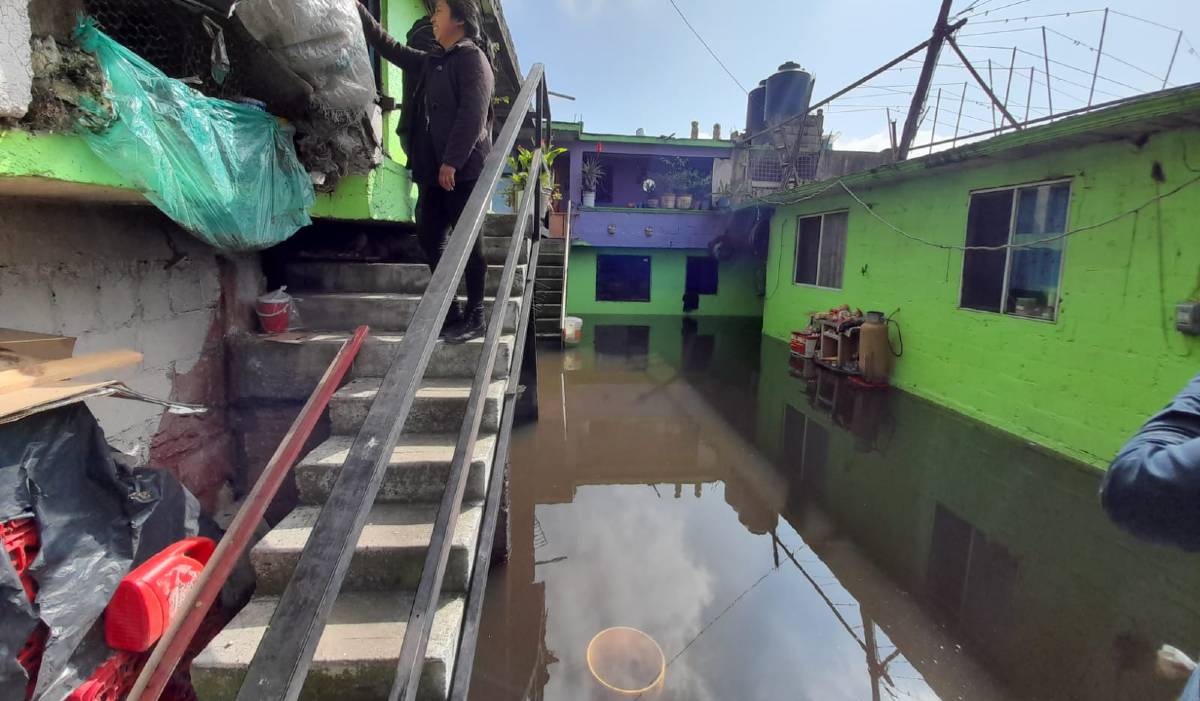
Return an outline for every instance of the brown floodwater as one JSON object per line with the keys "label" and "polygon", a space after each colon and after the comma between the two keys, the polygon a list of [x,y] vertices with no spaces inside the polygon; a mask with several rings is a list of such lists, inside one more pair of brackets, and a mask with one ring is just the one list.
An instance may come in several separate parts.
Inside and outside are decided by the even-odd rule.
{"label": "brown floodwater", "polygon": [[[492,572],[472,686],[472,698],[487,701],[639,699],[615,690],[651,685],[639,698],[687,701],[903,699],[1169,701],[1183,686],[1155,676],[1152,653],[1163,643],[1200,651],[1200,558],[1133,540],[1108,523],[1097,502],[1100,473],[902,392],[862,390],[842,378],[791,364],[786,345],[762,338],[753,320],[620,318],[588,323],[580,348],[538,351],[540,421],[517,430],[511,455],[511,561]],[[617,644],[597,635],[612,628],[630,628],[648,635]]]}

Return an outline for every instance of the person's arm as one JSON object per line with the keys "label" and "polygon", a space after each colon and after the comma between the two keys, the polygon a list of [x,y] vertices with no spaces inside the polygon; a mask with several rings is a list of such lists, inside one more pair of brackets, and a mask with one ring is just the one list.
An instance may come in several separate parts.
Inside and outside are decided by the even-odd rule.
{"label": "person's arm", "polygon": [[363,26],[367,42],[386,60],[407,71],[419,71],[422,67],[427,54],[397,41],[387,33],[379,23],[361,3],[356,3]]}
{"label": "person's arm", "polygon": [[485,128],[494,93],[494,73],[482,50],[469,51],[468,57],[457,66],[458,84],[461,91],[456,118],[450,130],[439,180],[446,188],[448,175],[451,190],[454,185],[454,173],[463,167],[479,140]]}
{"label": "person's arm", "polygon": [[1110,467],[1101,489],[1101,502],[1109,516],[1121,527],[1142,538],[1195,551],[1200,550],[1200,376],[1197,376],[1165,410],[1150,420],[1119,453]]}

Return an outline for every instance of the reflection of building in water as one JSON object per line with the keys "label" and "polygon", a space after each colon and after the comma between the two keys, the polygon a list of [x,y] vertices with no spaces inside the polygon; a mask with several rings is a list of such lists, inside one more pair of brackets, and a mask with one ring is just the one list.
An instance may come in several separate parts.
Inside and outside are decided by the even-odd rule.
{"label": "reflection of building in water", "polygon": [[[836,378],[789,367],[787,346],[772,342],[763,346],[759,395],[760,445],[790,472],[792,491],[785,511],[789,520],[860,602],[879,600],[854,579],[841,576],[853,569],[855,558],[869,557],[868,566],[880,567],[965,639],[1019,698],[1136,700],[1177,698],[1180,690],[1153,673],[1153,649],[1171,640],[1200,644],[1200,622],[1191,603],[1200,581],[1194,558],[1139,545],[1108,523],[1096,500],[1100,474],[906,394],[863,395]],[[884,625],[890,612],[873,607],[872,613],[911,660],[917,647],[904,628]],[[938,691],[937,675],[925,677]]]}

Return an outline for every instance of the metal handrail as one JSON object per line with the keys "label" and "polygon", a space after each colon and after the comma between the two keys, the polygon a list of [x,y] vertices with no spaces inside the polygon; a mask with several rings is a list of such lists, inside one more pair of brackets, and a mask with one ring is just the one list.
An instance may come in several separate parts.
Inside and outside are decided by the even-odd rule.
{"label": "metal handrail", "polygon": [[562,291],[560,303],[560,314],[559,333],[561,341],[568,312],[567,306],[568,300],[569,270],[569,261],[572,244],[571,238],[573,229],[572,219],[573,215],[573,203],[568,201],[566,221],[564,229],[564,238],[562,272]]}
{"label": "metal handrail", "polygon": [[[380,487],[391,456],[405,426],[446,315],[463,276],[468,258],[483,227],[490,200],[531,107],[537,106],[535,134],[538,143],[548,127],[549,112],[543,65],[533,66],[494,145],[438,265],[398,347],[397,357],[390,367],[325,504],[260,643],[237,696],[239,701],[294,700],[299,696],[330,612],[349,569],[350,561]],[[541,222],[541,198],[533,180],[530,206],[537,222]],[[494,357],[499,337],[494,322],[483,354]],[[397,685],[412,686],[407,677],[418,665],[397,676]],[[448,527],[433,537],[449,541]],[[540,230],[535,228],[533,249],[537,249]],[[498,297],[496,307],[507,308],[506,300]],[[524,243],[514,235],[513,248]],[[461,435],[455,459],[464,443]],[[527,304],[520,315],[528,319]],[[394,687],[391,699],[397,698],[398,690]]]}
{"label": "metal handrail", "polygon": [[[526,231],[537,197],[527,195],[520,207],[484,344],[485,350],[477,367],[464,420],[456,446],[447,483],[435,522],[432,536],[397,664],[397,672],[389,699],[410,701],[416,698],[432,624],[440,599],[444,576],[453,543],[453,535],[461,510],[468,476],[499,348],[498,342],[513,284],[520,248],[524,244]],[[542,149],[535,150],[528,182],[537,183],[540,176]],[[480,547],[490,549],[491,542],[480,542]]]}

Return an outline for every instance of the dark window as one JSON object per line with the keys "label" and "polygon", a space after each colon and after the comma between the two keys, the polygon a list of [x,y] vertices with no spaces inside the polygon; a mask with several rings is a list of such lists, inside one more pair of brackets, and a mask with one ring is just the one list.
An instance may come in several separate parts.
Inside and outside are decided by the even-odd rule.
{"label": "dark window", "polygon": [[718,293],[719,264],[715,258],[707,257],[688,257],[687,262],[685,290],[691,292],[702,295],[714,295]]}
{"label": "dark window", "polygon": [[651,258],[647,256],[609,255],[598,255],[596,266],[596,301],[623,302],[651,302]]}
{"label": "dark window", "polygon": [[794,279],[794,283],[837,289],[842,287],[845,261],[848,212],[839,212],[800,219],[798,225]]}
{"label": "dark window", "polygon": [[1054,237],[1066,231],[1070,186],[1067,182],[975,194],[972,198],[968,220],[967,246],[1023,246],[992,251],[966,251],[964,259],[961,307],[1052,321],[1057,318],[1064,239]]}

